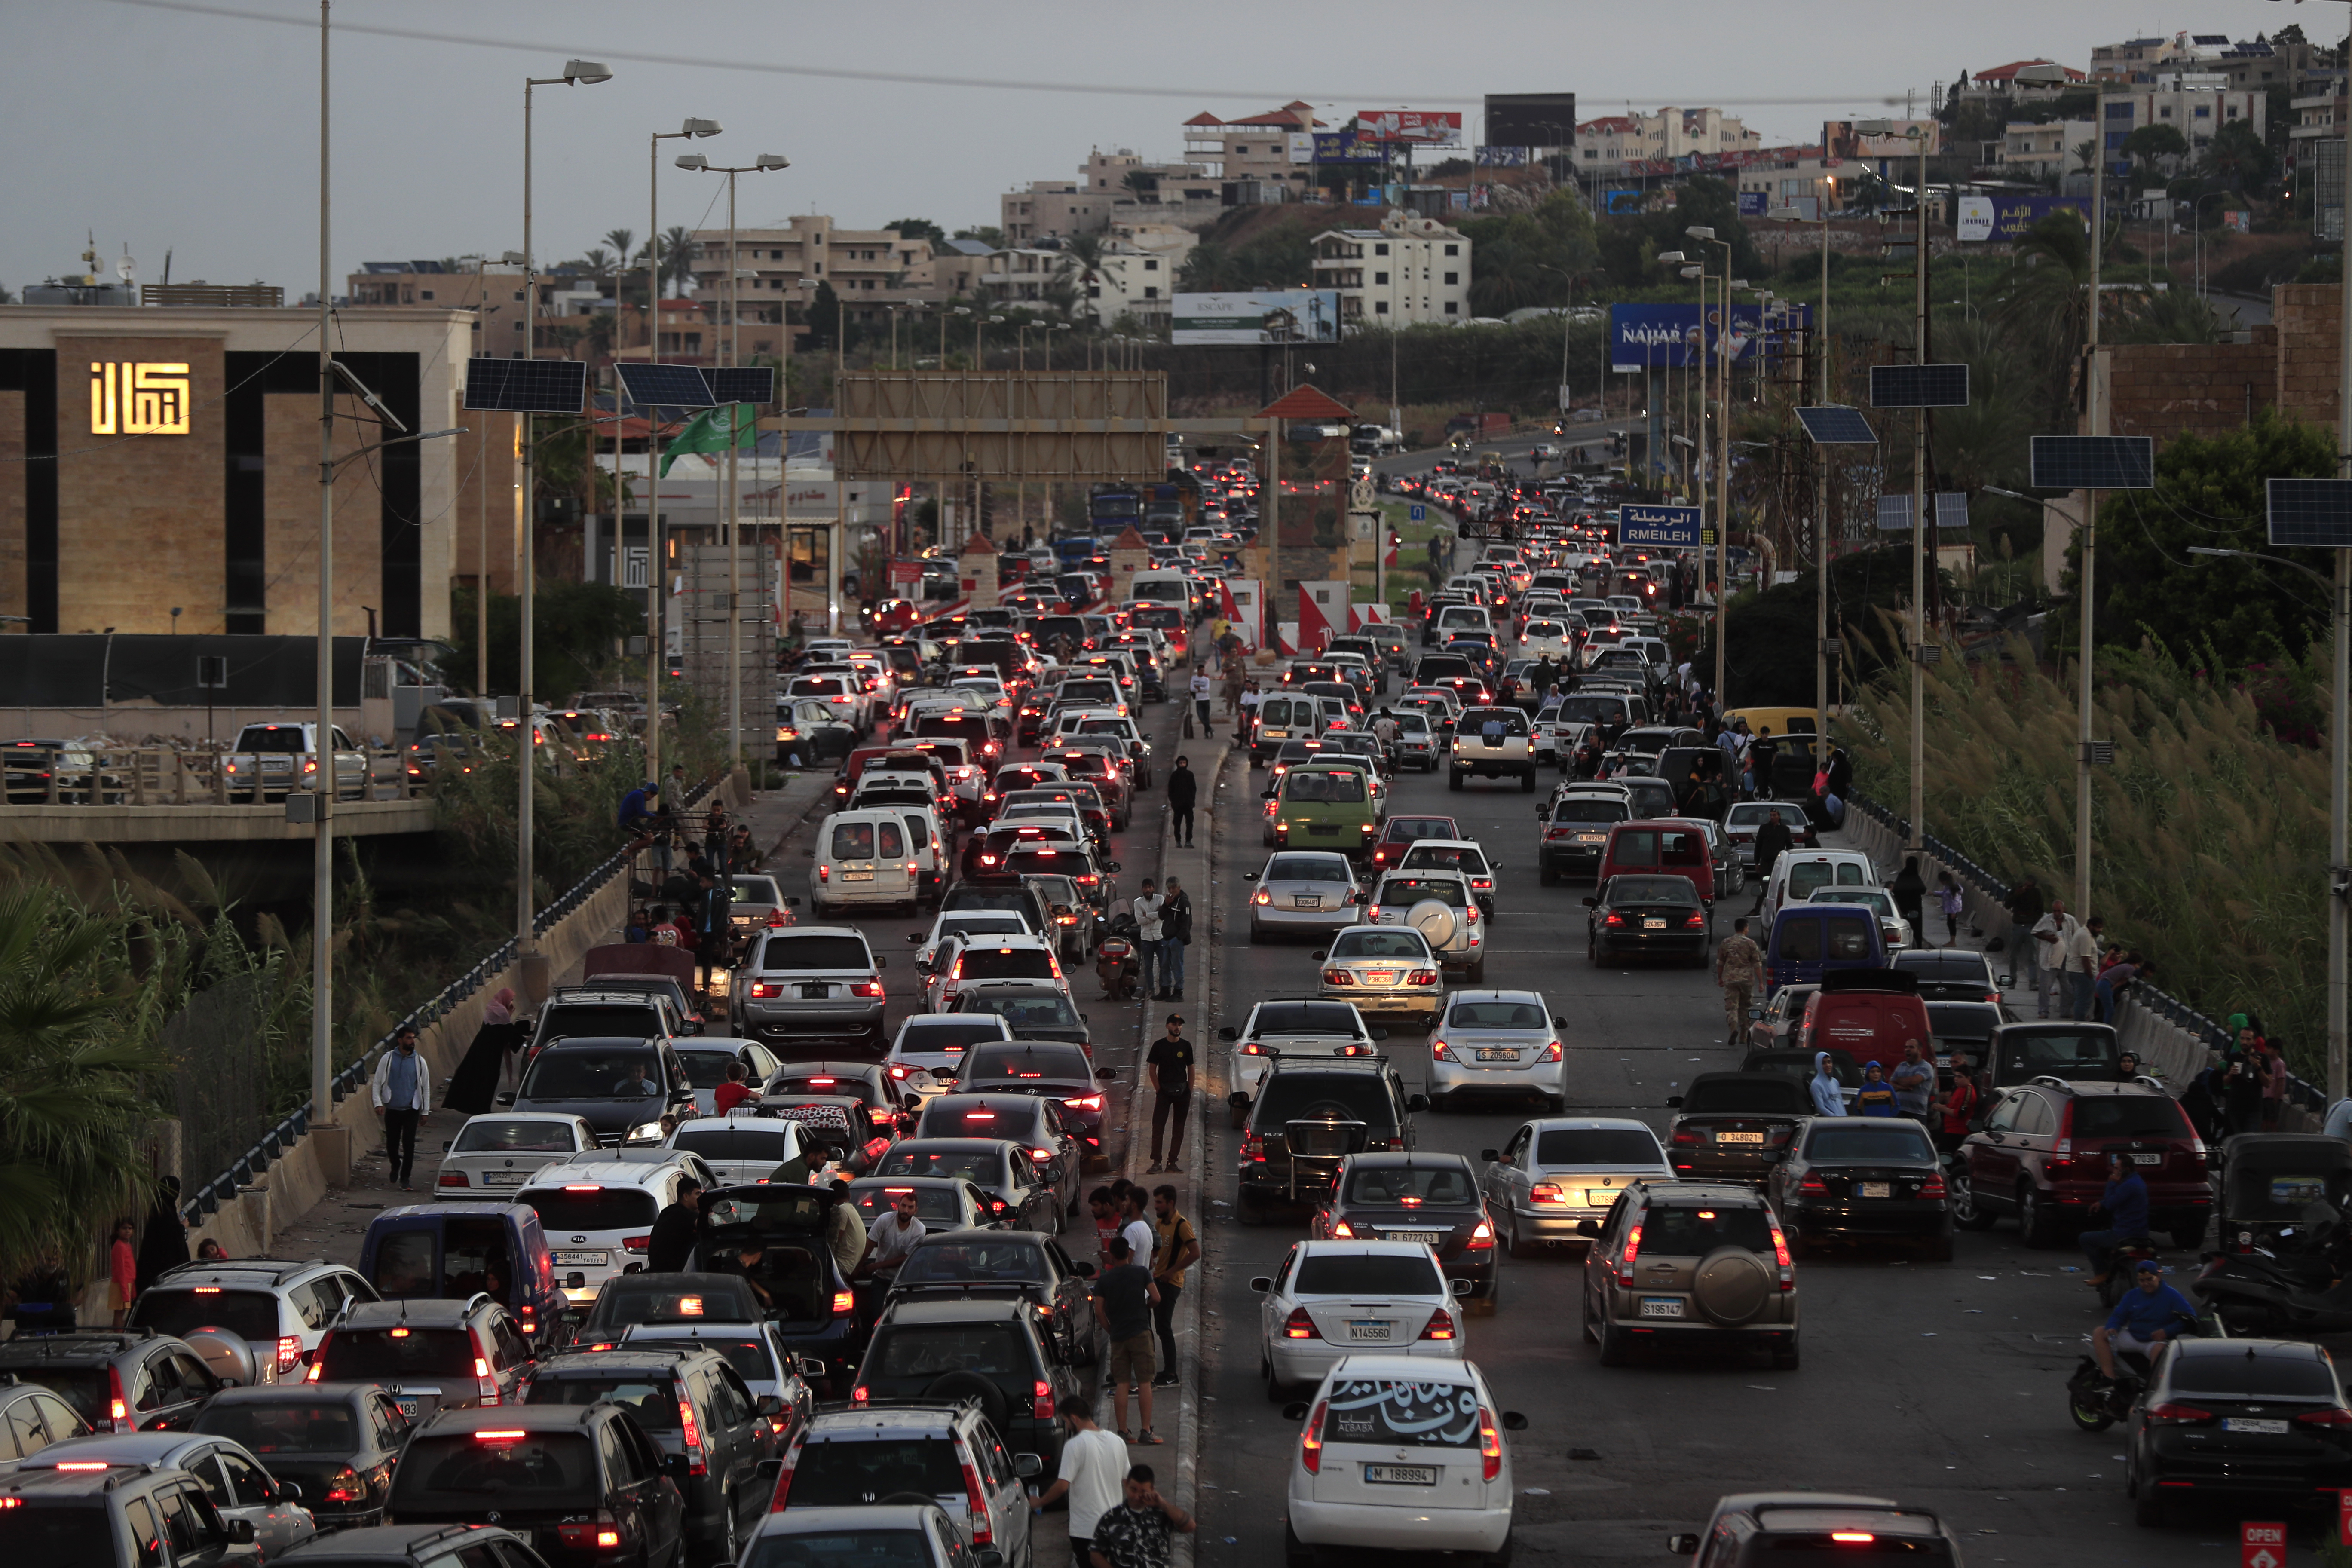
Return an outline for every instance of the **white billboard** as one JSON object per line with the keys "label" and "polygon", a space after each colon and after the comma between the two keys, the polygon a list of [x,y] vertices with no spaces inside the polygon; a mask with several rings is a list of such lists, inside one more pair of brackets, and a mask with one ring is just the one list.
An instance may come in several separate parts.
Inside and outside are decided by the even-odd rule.
{"label": "white billboard", "polygon": [[1172,342],[1178,345],[1251,344],[1334,342],[1339,336],[1339,291],[1291,289],[1233,293],[1177,293],[1172,300]]}

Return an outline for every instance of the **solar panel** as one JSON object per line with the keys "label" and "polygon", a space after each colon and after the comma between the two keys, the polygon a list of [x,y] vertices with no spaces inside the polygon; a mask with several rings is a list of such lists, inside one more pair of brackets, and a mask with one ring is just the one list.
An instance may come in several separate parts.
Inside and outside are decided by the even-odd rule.
{"label": "solar panel", "polygon": [[2272,479],[2267,481],[2268,539],[2271,544],[2330,548],[2352,548],[2352,480],[2323,479]]}
{"label": "solar panel", "polygon": [[1937,492],[1934,498],[1934,514],[1937,530],[1965,531],[1969,526],[1968,498],[1965,492]]}
{"label": "solar panel", "polygon": [[1910,497],[1906,494],[1882,494],[1878,499],[1876,521],[1880,531],[1907,531],[1910,528]]}
{"label": "solar panel", "polygon": [[499,411],[580,415],[584,405],[586,364],[572,361],[475,357],[468,360],[463,407],[475,411]]}
{"label": "solar panel", "polygon": [[716,405],[704,370],[688,365],[622,363],[615,367],[628,399],[640,407],[702,408]]}
{"label": "solar panel", "polygon": [[774,402],[775,371],[772,366],[709,368],[704,372],[715,403],[722,405],[731,403],[769,404]]}
{"label": "solar panel", "polygon": [[1875,446],[1878,439],[1859,411],[1844,405],[1826,405],[1818,407],[1798,408],[1797,413],[1813,444]]}
{"label": "solar panel", "polygon": [[2034,489],[2061,490],[2153,489],[2153,437],[2038,436],[2031,437],[2031,484]]}
{"label": "solar panel", "polygon": [[[1938,531],[1965,531],[1969,526],[1968,496],[1963,492],[1935,492],[1931,498],[1931,508]],[[1894,532],[1908,531],[1912,525],[1912,497],[1907,493],[1881,494],[1877,506],[1877,525],[1882,531]]]}
{"label": "solar panel", "polygon": [[1969,367],[1965,363],[1947,364],[1882,365],[1871,367],[1871,405],[1880,409],[1967,406],[1969,401]]}

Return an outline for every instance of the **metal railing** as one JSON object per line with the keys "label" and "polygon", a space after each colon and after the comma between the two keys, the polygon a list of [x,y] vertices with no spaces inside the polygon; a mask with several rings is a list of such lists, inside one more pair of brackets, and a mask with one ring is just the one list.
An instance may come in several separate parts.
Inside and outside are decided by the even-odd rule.
{"label": "metal railing", "polygon": [[[306,789],[316,764],[316,754],[231,752],[165,746],[47,749],[11,752],[0,774],[0,799],[12,805],[100,807],[261,804],[298,784]],[[404,753],[394,748],[371,748],[363,753],[339,753],[338,798],[371,802],[415,798],[430,791],[427,776],[410,777]],[[343,760],[361,757],[355,768]]]}
{"label": "metal railing", "polygon": [[[359,1090],[371,1076],[376,1061],[404,1026],[421,1029],[441,1019],[505,971],[514,962],[518,942],[511,937],[478,960],[470,968],[401,1020],[331,1079],[331,1093],[336,1101]],[[309,1131],[313,1107],[308,1100],[278,1121],[225,1169],[187,1193],[182,1205],[182,1217],[193,1224],[238,1195]],[[631,865],[634,851],[624,847],[599,864],[534,916],[534,933],[544,935]],[[691,807],[714,787],[717,780],[706,780],[688,794],[685,804]]]}

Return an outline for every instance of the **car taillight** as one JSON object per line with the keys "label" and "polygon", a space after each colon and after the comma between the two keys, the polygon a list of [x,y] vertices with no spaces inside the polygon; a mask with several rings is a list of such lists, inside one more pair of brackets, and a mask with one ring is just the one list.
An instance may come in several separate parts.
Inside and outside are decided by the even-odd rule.
{"label": "car taillight", "polygon": [[362,1501],[366,1498],[366,1488],[364,1480],[352,1467],[344,1466],[330,1478],[322,1500],[345,1503]]}
{"label": "car taillight", "polygon": [[1303,1467],[1310,1474],[1318,1474],[1322,1444],[1320,1430],[1328,1407],[1328,1400],[1318,1400],[1302,1431],[1300,1460]]}
{"label": "car taillight", "polygon": [[1929,1174],[1920,1186],[1916,1195],[1921,1198],[1944,1199],[1947,1195],[1947,1188],[1943,1176],[1938,1173]]}
{"label": "car taillight", "polygon": [[1794,1287],[1792,1258],[1782,1230],[1777,1222],[1769,1222],[1779,1275],[1779,1288],[1784,1291],[1792,1290]]}
{"label": "car taillight", "polygon": [[1483,1479],[1491,1482],[1497,1479],[1501,1466],[1502,1453],[1498,1426],[1491,1411],[1482,1405],[1479,1414],[1479,1436]]}
{"label": "car taillight", "polygon": [[832,1297],[831,1314],[837,1317],[849,1315],[856,1310],[856,1298],[854,1292],[845,1290],[834,1293]]}
{"label": "car taillight", "polygon": [[1684,923],[1686,929],[1703,929],[1706,922],[1706,916],[1702,912],[1696,911],[1687,916]]}
{"label": "car taillight", "polygon": [[1798,1190],[1801,1194],[1810,1195],[1829,1196],[1829,1190],[1818,1174],[1808,1173],[1799,1184]]}
{"label": "car taillight", "polygon": [[749,994],[751,999],[768,999],[781,996],[783,990],[782,983],[754,981],[750,987]]}
{"label": "car taillight", "polygon": [[1637,1224],[1632,1228],[1616,1272],[1617,1289],[1629,1289],[1633,1288],[1633,1267],[1638,1257],[1643,1227]]}
{"label": "car taillight", "polygon": [[633,1253],[643,1253],[649,1250],[650,1234],[644,1236],[624,1237],[623,1245],[625,1250]]}
{"label": "car taillight", "polygon": [[[130,1419],[126,1394],[119,1368],[109,1367],[110,1394],[110,1423],[114,1430],[121,1431],[136,1429]],[[310,1372],[314,1381],[319,1373],[315,1365]]]}
{"label": "car taillight", "polygon": [[867,998],[882,998],[885,994],[884,985],[877,980],[854,982],[850,987],[851,994],[855,996]]}
{"label": "car taillight", "polygon": [[1431,1041],[1431,1057],[1433,1060],[1454,1060],[1448,1043],[1442,1038],[1435,1038]]}
{"label": "car taillight", "polygon": [[277,1348],[278,1371],[281,1376],[299,1362],[303,1346],[299,1336],[280,1336],[278,1342]]}
{"label": "car taillight", "polygon": [[1354,1233],[1350,1225],[1345,1220],[1335,1221],[1331,1228],[1331,1234],[1334,1238],[1354,1238]]}
{"label": "car taillight", "polygon": [[436,1179],[436,1187],[468,1187],[470,1184],[467,1173],[463,1172],[445,1172],[439,1173]]}
{"label": "car taillight", "polygon": [[852,1389],[852,1404],[863,1405],[870,1403],[870,1388],[866,1385],[857,1385]]}
{"label": "car taillight", "polygon": [[1685,1128],[1677,1128],[1671,1132],[1670,1142],[1675,1145],[1697,1145],[1706,1141],[1698,1131]]}
{"label": "car taillight", "polygon": [[1050,1148],[1034,1147],[1029,1152],[1034,1161],[1040,1163],[1048,1162],[1054,1158],[1055,1152]]}
{"label": "car taillight", "polygon": [[816,868],[821,882],[829,882],[830,871],[830,867],[822,863]]}
{"label": "car taillight", "polygon": [[601,1510],[593,1521],[561,1523],[555,1527],[558,1540],[564,1547],[574,1550],[617,1550],[621,1544],[622,1537],[618,1522],[609,1512]]}
{"label": "car taillight", "polygon": [[1257,1163],[1264,1163],[1265,1159],[1264,1135],[1255,1132],[1246,1132],[1242,1142],[1240,1152],[1244,1159]]}
{"label": "car taillight", "polygon": [[2145,1414],[2149,1425],[2194,1425],[2212,1422],[2215,1418],[2210,1412],[2187,1405],[2172,1402],[2164,1402],[2149,1407]]}
{"label": "car taillight", "polygon": [[1336,986],[1350,986],[1356,984],[1354,978],[1350,973],[1343,969],[1324,969],[1320,974],[1325,984]]}
{"label": "car taillight", "polygon": [[783,910],[779,909],[771,910],[766,919],[766,924],[769,929],[781,929],[784,923]]}
{"label": "car taillight", "polygon": [[1323,1337],[1304,1307],[1295,1307],[1284,1324],[1285,1337],[1295,1340],[1316,1340]]}
{"label": "car taillight", "polygon": [[683,1444],[688,1458],[690,1475],[700,1476],[709,1473],[698,1422],[689,1399],[681,1394],[677,1401]]}
{"label": "car taillight", "polygon": [[485,1406],[496,1406],[501,1403],[498,1384],[492,1376],[487,1360],[478,1355],[473,1363],[478,1402]]}
{"label": "car taillight", "polygon": [[1456,1339],[1456,1330],[1453,1317],[1447,1309],[1440,1307],[1433,1311],[1420,1336],[1422,1340],[1444,1342]]}
{"label": "car taillight", "polygon": [[1255,1041],[1245,1041],[1238,1046],[1236,1054],[1256,1056],[1265,1055],[1265,1047],[1261,1043]]}
{"label": "car taillight", "polygon": [[1483,1218],[1474,1229],[1467,1243],[1467,1250],[1490,1250],[1496,1242],[1492,1224]]}
{"label": "car taillight", "polygon": [[[305,1383],[316,1383],[320,1381],[324,1361],[332,1338],[331,1331],[321,1342],[303,1378]],[[121,1407],[119,1396],[115,1403],[117,1411]],[[118,1396],[120,1392],[118,1382],[117,1393]]]}
{"label": "car taillight", "polygon": [[2294,1418],[2299,1424],[2336,1428],[2352,1427],[2352,1409],[2332,1407],[2305,1413]]}
{"label": "car taillight", "polygon": [[1623,925],[1623,917],[1619,912],[1612,911],[1606,915],[1603,921],[1604,925],[1614,927]]}
{"label": "car taillight", "polygon": [[1532,1184],[1529,1193],[1531,1202],[1540,1205],[1564,1205],[1567,1199],[1564,1190],[1559,1184],[1551,1182],[1539,1182]]}
{"label": "car taillight", "polygon": [[803,1440],[795,1442],[782,1458],[769,1508],[771,1513],[786,1511],[789,1495],[794,1473],[804,1445]]}
{"label": "car taillight", "polygon": [[1034,1419],[1050,1421],[1055,1415],[1052,1384],[1045,1379],[1033,1380],[1032,1401],[1032,1415]]}
{"label": "car taillight", "polygon": [[1083,1110],[1100,1110],[1105,1103],[1105,1095],[1096,1094],[1065,1099],[1063,1104]]}

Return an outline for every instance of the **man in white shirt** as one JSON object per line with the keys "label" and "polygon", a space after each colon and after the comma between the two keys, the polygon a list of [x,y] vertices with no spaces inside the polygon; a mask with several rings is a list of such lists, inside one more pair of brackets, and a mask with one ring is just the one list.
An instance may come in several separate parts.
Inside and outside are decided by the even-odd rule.
{"label": "man in white shirt", "polygon": [[1057,1478],[1039,1497],[1032,1511],[1037,1517],[1066,1494],[1069,1499],[1066,1526],[1072,1550],[1072,1568],[1092,1568],[1088,1544],[1096,1521],[1120,1502],[1129,1462],[1127,1444],[1094,1422],[1092,1403],[1083,1394],[1066,1395],[1055,1408],[1073,1430],[1062,1447]]}
{"label": "man in white shirt", "polygon": [[2068,988],[2068,1016],[2078,1021],[2088,1021],[2094,1017],[2095,976],[2100,951],[2100,937],[2090,922],[2076,922],[2064,949],[2065,973],[2064,983]]}
{"label": "man in white shirt", "polygon": [[1144,1214],[1148,1196],[1144,1187],[1129,1184],[1119,1192],[1120,1235],[1128,1241],[1134,1261],[1148,1268],[1150,1264],[1158,1243],[1157,1232]]}
{"label": "man in white shirt", "polygon": [[1213,687],[1205,671],[1196,666],[1190,682],[1190,692],[1195,707],[1197,720],[1202,736],[1213,734],[1211,727]]}
{"label": "man in white shirt", "polygon": [[2049,1019],[2053,994],[2063,999],[2071,994],[2065,972],[2070,966],[2070,954],[2081,931],[2080,924],[2066,911],[2063,900],[2053,899],[2044,916],[2032,930],[2032,939],[2036,943],[2039,964],[2036,992],[2037,1019]]}
{"label": "man in white shirt", "polygon": [[1147,998],[1157,994],[1160,988],[1158,971],[1163,968],[1160,948],[1164,936],[1161,910],[1166,900],[1156,893],[1154,879],[1146,877],[1142,879],[1140,894],[1131,901],[1131,909],[1139,928],[1138,944],[1141,967],[1139,996]]}
{"label": "man in white shirt", "polygon": [[927,1226],[917,1217],[918,1208],[916,1194],[910,1191],[898,1194],[893,1210],[875,1219],[868,1232],[869,1249],[859,1269],[861,1273],[893,1276],[927,1233]]}

